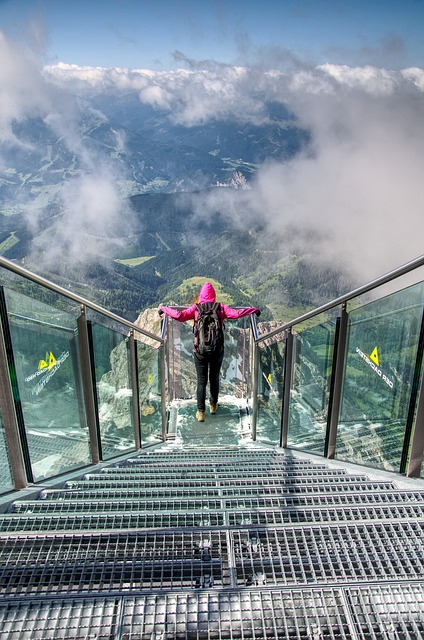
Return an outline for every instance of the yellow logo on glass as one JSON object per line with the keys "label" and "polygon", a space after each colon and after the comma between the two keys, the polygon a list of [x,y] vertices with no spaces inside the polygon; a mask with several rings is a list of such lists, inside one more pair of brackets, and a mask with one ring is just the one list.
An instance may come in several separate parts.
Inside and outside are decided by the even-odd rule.
{"label": "yellow logo on glass", "polygon": [[46,352],[46,355],[45,360],[40,360],[38,366],[38,370],[42,370],[47,368],[47,370],[49,370],[54,366],[56,362],[56,358],[54,356],[51,351],[50,353]]}
{"label": "yellow logo on glass", "polygon": [[376,346],[369,357],[378,367],[379,365],[379,359],[378,350]]}

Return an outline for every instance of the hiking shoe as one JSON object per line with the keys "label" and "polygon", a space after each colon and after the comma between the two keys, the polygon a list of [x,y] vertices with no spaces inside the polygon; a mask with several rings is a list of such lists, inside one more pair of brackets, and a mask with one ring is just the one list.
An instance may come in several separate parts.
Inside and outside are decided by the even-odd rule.
{"label": "hiking shoe", "polygon": [[205,418],[205,411],[197,410],[196,415],[196,419],[200,422],[204,422]]}
{"label": "hiking shoe", "polygon": [[210,414],[212,415],[216,414],[217,409],[218,407],[218,403],[214,404],[210,404]]}

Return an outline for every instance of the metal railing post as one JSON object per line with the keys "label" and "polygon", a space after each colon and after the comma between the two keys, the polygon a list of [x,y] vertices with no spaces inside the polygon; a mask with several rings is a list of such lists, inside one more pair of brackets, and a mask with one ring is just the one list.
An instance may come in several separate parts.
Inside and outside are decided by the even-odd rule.
{"label": "metal railing post", "polygon": [[[15,489],[20,489],[24,488],[28,485],[27,470],[22,447],[21,434],[25,441],[25,446],[27,451],[26,437],[22,432],[24,426],[22,423],[20,429],[12,383],[10,377],[9,361],[6,344],[5,333],[9,334],[8,325],[6,328],[7,317],[5,310],[3,289],[1,289],[1,306],[0,339],[0,406],[2,411],[4,431],[11,473]],[[28,464],[29,468],[28,471],[31,475],[30,482],[33,481],[30,464],[28,451],[27,452]]]}
{"label": "metal railing post", "polygon": [[162,431],[162,439],[165,443],[167,432],[167,403],[170,402],[169,377],[169,370],[168,373],[168,397],[166,392],[167,388],[166,379],[166,361],[168,361],[168,367],[169,365],[169,358],[166,357],[166,351],[169,351],[168,327],[169,327],[168,317],[165,313],[162,317],[161,336],[162,342],[159,351],[160,382],[161,394],[161,409]]}
{"label": "metal railing post", "polygon": [[164,443],[167,438],[167,423],[166,388],[166,373],[165,350],[164,345],[162,344],[159,351],[160,363],[160,371],[161,401],[162,427],[162,439]]}
{"label": "metal railing post", "polygon": [[291,328],[287,331],[284,370],[283,393],[282,417],[281,422],[281,431],[280,446],[286,449],[288,438],[289,417],[290,399],[290,394],[292,383],[293,359],[293,336]]}
{"label": "metal railing post", "polygon": [[251,432],[252,440],[256,441],[257,429],[258,403],[258,390],[259,386],[258,382],[259,370],[259,346],[254,342],[253,349],[253,362],[252,364],[253,368],[252,377],[253,375],[252,384],[252,411]]}
{"label": "metal railing post", "polygon": [[333,360],[334,366],[334,372],[331,389],[327,423],[327,433],[325,449],[326,458],[333,459],[335,455],[338,424],[339,420],[341,404],[341,399],[347,343],[348,321],[348,315],[345,302],[342,306],[334,348],[334,356]]}
{"label": "metal railing post", "polygon": [[252,363],[251,367],[252,373],[252,380],[251,384],[252,388],[252,408],[251,431],[252,440],[255,441],[257,436],[258,397],[259,381],[258,379],[259,371],[259,347],[257,343],[258,337],[258,333],[256,315],[250,315],[250,324],[253,338],[252,343],[252,348],[251,352],[252,358]]}
{"label": "metal railing post", "polygon": [[133,330],[131,330],[129,336],[130,373],[130,377],[132,394],[131,404],[134,433],[135,450],[139,450],[141,447],[141,432],[139,402],[139,383],[138,372],[137,347]]}
{"label": "metal railing post", "polygon": [[409,462],[406,474],[409,477],[420,477],[423,462],[424,450],[424,386],[422,380],[418,399],[414,432],[411,445]]}
{"label": "metal railing post", "polygon": [[89,436],[91,454],[93,463],[97,464],[102,458],[98,412],[97,408],[95,383],[93,377],[93,365],[91,355],[90,343],[85,306],[81,305],[81,314],[77,319],[79,353],[80,357],[83,392]]}
{"label": "metal railing post", "polygon": [[[405,473],[409,477],[420,477],[424,453],[424,387],[423,372],[422,368],[423,364],[424,346],[424,312],[423,310],[414,374],[414,378],[411,391],[410,404],[406,424],[404,445],[402,453],[400,468],[400,473]],[[409,460],[407,470],[406,468],[409,455]],[[412,438],[411,442],[411,433],[413,433]]]}

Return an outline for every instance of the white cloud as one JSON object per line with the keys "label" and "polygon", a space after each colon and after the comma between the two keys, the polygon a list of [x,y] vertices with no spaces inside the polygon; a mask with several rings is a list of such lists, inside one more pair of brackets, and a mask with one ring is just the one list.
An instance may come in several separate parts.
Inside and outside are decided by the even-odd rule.
{"label": "white cloud", "polygon": [[171,108],[172,99],[168,91],[161,87],[157,85],[149,85],[140,90],[139,95],[141,102],[145,103],[157,108],[167,110]]}
{"label": "white cloud", "polygon": [[[110,89],[121,91],[133,90],[138,93],[141,102],[168,111],[173,121],[187,126],[191,126],[216,118],[236,118],[240,120],[261,123],[267,120],[266,112],[263,101],[263,95],[255,95],[255,89],[262,91],[258,84],[261,74],[242,67],[219,67],[219,69],[180,70],[167,72],[161,71],[138,70],[78,67],[62,64],[44,67],[46,76],[57,82],[89,91],[104,91]],[[271,88],[271,83],[263,86],[268,92]]]}
{"label": "white cloud", "polygon": [[[128,208],[119,187],[122,176],[112,169],[109,160],[99,152],[85,144],[81,128],[81,113],[76,96],[65,86],[58,86],[44,73],[39,59],[13,42],[0,31],[0,142],[3,148],[0,152],[0,169],[4,171],[8,166],[4,153],[14,147],[22,147],[31,151],[37,151],[35,142],[30,142],[20,133],[16,133],[16,123],[24,123],[27,118],[39,117],[50,129],[75,160],[76,169],[72,178],[58,183],[49,189],[63,210],[63,215],[57,216],[50,231],[40,236],[34,250],[38,261],[53,265],[65,254],[74,262],[84,262],[94,249],[99,253],[117,243],[115,236],[130,219]],[[18,195],[13,203],[0,202],[0,206],[13,209],[19,197],[19,206],[26,214],[29,227],[37,230],[40,220],[46,216],[45,206],[49,203],[43,195],[38,199],[29,190]],[[119,151],[124,152],[125,138],[116,132],[116,143]],[[99,72],[85,70],[84,79],[98,80]],[[73,68],[72,73],[80,73],[79,69]]]}
{"label": "white cloud", "polygon": [[0,143],[14,143],[18,141],[12,130],[12,125],[15,120],[19,121],[31,115],[36,115],[46,112],[50,106],[50,93],[47,89],[46,84],[34,59],[27,55],[14,43],[10,40],[0,31]]}
{"label": "white cloud", "polygon": [[424,92],[424,69],[414,67],[403,70],[401,73],[405,79],[413,82],[417,88]]}
{"label": "white cloud", "polygon": [[[320,230],[322,240],[318,247],[309,247],[312,252],[341,259],[362,278],[374,277],[424,253],[422,239],[424,232],[424,187],[422,177],[424,173],[424,107],[422,91],[416,81],[420,74],[394,73],[383,70],[334,68],[326,67],[310,92],[310,78],[302,87],[297,84],[289,102],[301,121],[312,133],[312,154],[296,157],[291,163],[266,167],[259,173],[255,194],[272,228],[280,231],[289,225]],[[337,80],[335,85],[325,83],[325,74]]]}
{"label": "white cloud", "polygon": [[39,237],[34,247],[34,251],[43,265],[53,267],[65,259],[68,264],[82,264],[99,255],[107,256],[124,244],[122,239],[126,226],[130,225],[131,215],[126,201],[116,189],[114,176],[106,166],[93,173],[89,173],[65,183],[59,194],[62,205],[62,215],[53,222],[53,226],[49,230],[48,239],[43,236]]}
{"label": "white cloud", "polygon": [[398,83],[399,73],[384,69],[379,69],[369,65],[358,68],[354,68],[343,65],[325,64],[317,68],[321,70],[330,77],[335,79],[340,85],[353,89],[359,89],[363,90],[367,93],[378,95],[390,95],[395,90]]}

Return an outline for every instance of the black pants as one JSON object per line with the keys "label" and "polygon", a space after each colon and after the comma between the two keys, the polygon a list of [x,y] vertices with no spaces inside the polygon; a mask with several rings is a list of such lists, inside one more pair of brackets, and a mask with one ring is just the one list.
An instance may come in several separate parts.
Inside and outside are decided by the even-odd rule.
{"label": "black pants", "polygon": [[208,355],[201,355],[194,351],[194,360],[197,376],[197,409],[205,412],[206,400],[206,388],[209,379],[210,389],[210,404],[217,404],[219,393],[219,376],[224,354],[224,348],[220,352]]}

